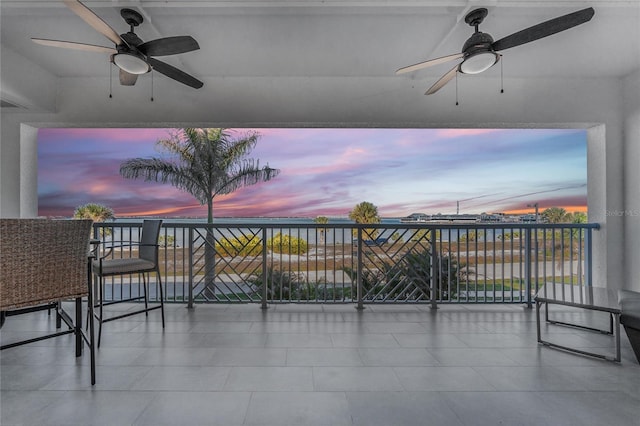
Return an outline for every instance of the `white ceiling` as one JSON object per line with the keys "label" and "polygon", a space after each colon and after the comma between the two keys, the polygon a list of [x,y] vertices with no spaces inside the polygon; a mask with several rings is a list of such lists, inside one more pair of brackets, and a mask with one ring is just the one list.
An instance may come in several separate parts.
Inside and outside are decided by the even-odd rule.
{"label": "white ceiling", "polygon": [[[120,34],[129,29],[118,13],[122,7],[135,8],[145,17],[145,21],[135,32],[144,40],[179,35],[191,35],[200,43],[201,50],[162,59],[205,81],[204,92],[214,90],[208,82],[233,77],[244,83],[252,77],[264,84],[272,79],[293,78],[306,79],[317,95],[325,84],[338,86],[358,78],[377,82],[381,92],[397,87],[397,80],[410,82],[412,90],[406,90],[403,96],[418,96],[450,68],[451,64],[440,65],[408,75],[395,76],[397,68],[436,57],[459,52],[464,42],[474,31],[464,21],[464,14],[477,7],[488,7],[489,13],[479,30],[491,34],[495,40],[540,22],[590,6],[597,10],[592,21],[562,33],[525,45],[504,51],[503,63],[505,78],[558,77],[562,78],[621,77],[640,67],[640,0],[611,0],[591,1],[569,0],[489,0],[485,1],[437,0],[319,0],[153,1],[149,0],[127,1],[110,0],[83,2]],[[1,44],[61,79],[77,77],[109,78],[108,55],[34,45],[30,38],[35,37],[74,41],[107,46],[111,43],[58,1],[1,0]],[[186,92],[195,90],[160,76],[154,84],[177,85]],[[500,78],[500,66],[486,72],[487,77]],[[287,99],[286,87],[281,88],[280,99]],[[375,94],[375,87],[368,83],[367,90]],[[295,96],[304,95],[297,86]]]}

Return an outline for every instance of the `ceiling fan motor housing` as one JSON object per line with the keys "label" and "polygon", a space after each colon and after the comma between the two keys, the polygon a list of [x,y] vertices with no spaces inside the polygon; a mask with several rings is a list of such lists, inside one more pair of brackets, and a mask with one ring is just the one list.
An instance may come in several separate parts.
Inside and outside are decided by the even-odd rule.
{"label": "ceiling fan motor housing", "polygon": [[477,50],[483,49],[484,50],[490,50],[491,45],[494,41],[492,37],[487,33],[479,32],[475,32],[465,43],[462,49],[462,53],[472,53]]}
{"label": "ceiling fan motor housing", "polygon": [[134,33],[132,32],[128,32],[120,35],[123,40],[130,46],[138,46],[144,42]]}

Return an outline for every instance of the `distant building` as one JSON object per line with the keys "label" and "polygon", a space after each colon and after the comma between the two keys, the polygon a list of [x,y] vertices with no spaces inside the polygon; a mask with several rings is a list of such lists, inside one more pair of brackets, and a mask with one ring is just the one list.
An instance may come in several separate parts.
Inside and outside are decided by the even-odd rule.
{"label": "distant building", "polygon": [[[423,213],[414,213],[400,219],[400,223],[536,223],[536,214],[522,214],[512,215],[501,213],[462,214],[439,214],[430,215]],[[539,217],[537,222],[541,222]]]}

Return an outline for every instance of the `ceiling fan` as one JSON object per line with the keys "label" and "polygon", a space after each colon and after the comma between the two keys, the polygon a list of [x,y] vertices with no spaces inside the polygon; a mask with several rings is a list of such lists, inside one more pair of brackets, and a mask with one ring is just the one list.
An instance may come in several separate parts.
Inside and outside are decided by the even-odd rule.
{"label": "ceiling fan", "polygon": [[492,37],[487,33],[479,32],[478,27],[488,13],[487,8],[478,8],[468,13],[465,18],[465,22],[475,28],[475,32],[464,44],[462,52],[422,62],[398,69],[395,74],[401,74],[414,71],[454,60],[462,59],[462,62],[458,63],[427,90],[426,95],[435,93],[450,81],[458,72],[466,74],[478,74],[490,68],[500,60],[501,55],[497,52],[537,40],[571,28],[589,21],[595,13],[593,8],[588,8],[552,19],[522,30],[505,37],[494,42]]}
{"label": "ceiling fan", "polygon": [[148,73],[153,69],[181,83],[197,89],[203,87],[203,82],[175,67],[152,57],[155,56],[165,56],[189,52],[199,49],[197,41],[190,36],[167,37],[144,42],[134,33],[134,29],[144,21],[141,14],[134,10],[125,8],[121,10],[121,15],[130,27],[130,31],[120,35],[92,11],[78,0],[64,0],[65,5],[97,31],[105,36],[115,44],[115,48],[82,43],[36,38],[32,38],[32,41],[38,44],[63,48],[111,54],[110,60],[119,68],[119,78],[122,85],[131,86],[136,83],[138,75]]}

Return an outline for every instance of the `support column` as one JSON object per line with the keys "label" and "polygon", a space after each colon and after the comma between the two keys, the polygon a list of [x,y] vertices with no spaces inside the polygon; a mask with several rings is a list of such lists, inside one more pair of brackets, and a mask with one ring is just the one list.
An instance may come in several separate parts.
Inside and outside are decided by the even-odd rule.
{"label": "support column", "polygon": [[37,189],[38,165],[38,147],[37,143],[38,135],[38,128],[21,123],[20,128],[20,218],[33,218],[38,216],[38,193]]}

